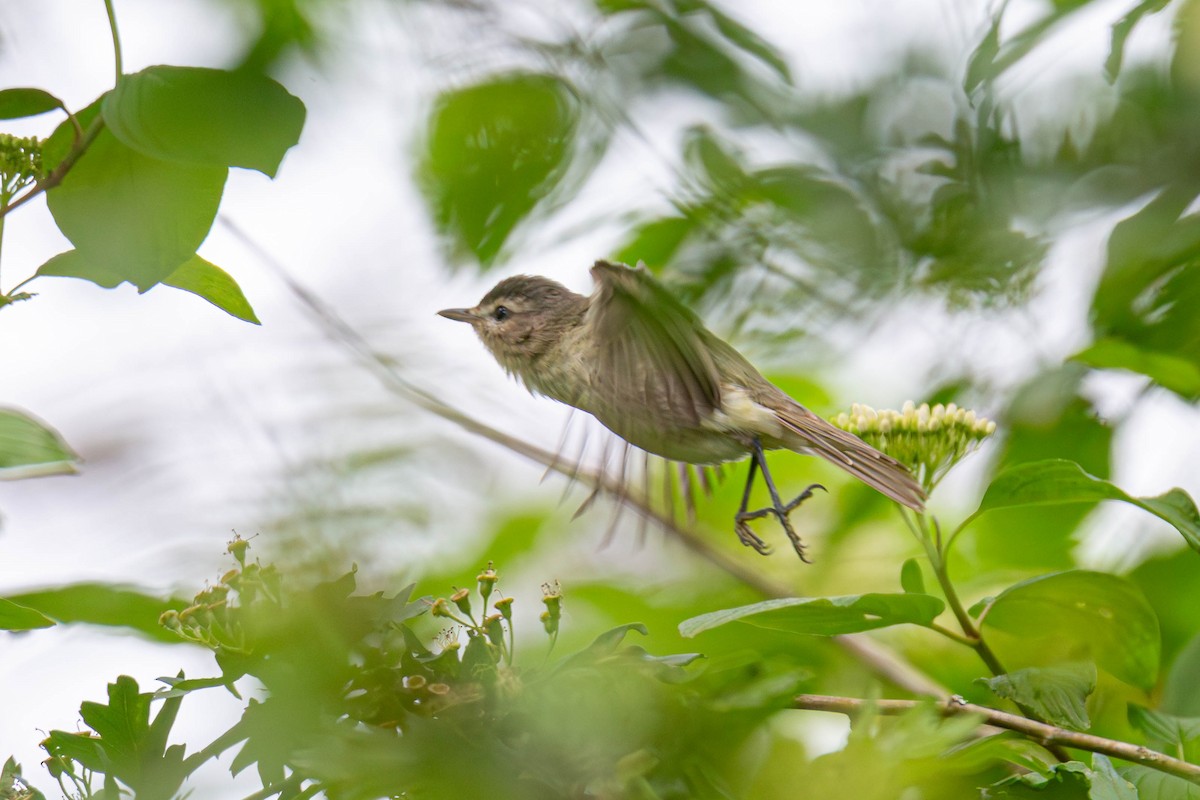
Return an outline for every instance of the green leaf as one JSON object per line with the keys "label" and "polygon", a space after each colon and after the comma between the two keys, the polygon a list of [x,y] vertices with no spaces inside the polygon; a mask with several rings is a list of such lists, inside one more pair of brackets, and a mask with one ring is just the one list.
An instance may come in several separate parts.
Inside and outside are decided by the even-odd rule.
{"label": "green leaf", "polygon": [[1158,497],[1138,498],[1129,495],[1111,483],[1088,474],[1076,463],[1058,458],[1017,465],[999,474],[987,489],[979,507],[959,528],[965,527],[983,513],[995,509],[1018,506],[1090,503],[1108,499],[1121,500],[1137,506],[1157,516],[1175,527],[1193,549],[1200,551],[1200,513],[1188,494],[1177,487]]}
{"label": "green leaf", "polygon": [[112,289],[124,282],[124,278],[113,269],[89,261],[75,250],[70,250],[52,257],[38,268],[36,275],[51,277],[69,277],[87,280],[107,289]]}
{"label": "green leaf", "polygon": [[65,106],[59,98],[41,89],[20,87],[7,89],[0,91],[0,119],[14,119],[35,116],[57,109],[65,110]]}
{"label": "green leaf", "polygon": [[11,631],[39,629],[54,626],[55,622],[37,610],[14,602],[7,599],[0,598],[0,630],[7,630]]}
{"label": "green leaf", "polygon": [[1134,785],[1138,800],[1200,800],[1200,786],[1183,778],[1168,774],[1152,768],[1132,764],[1119,769],[1120,775]]}
{"label": "green leaf", "polygon": [[1200,756],[1200,717],[1182,717],[1150,709],[1133,703],[1128,706],[1127,715],[1130,725],[1144,733],[1153,749],[1177,755],[1184,760],[1195,763]]}
{"label": "green leaf", "polygon": [[696,223],[690,218],[672,216],[649,221],[636,228],[632,236],[613,256],[616,261],[633,264],[643,260],[652,271],[657,271],[669,263],[680,249],[685,241],[696,229]]}
{"label": "green leaf", "polygon": [[909,558],[903,563],[900,575],[900,583],[905,592],[911,594],[925,594],[925,589],[923,576],[920,564],[917,558]]}
{"label": "green leaf", "polygon": [[983,795],[991,800],[1024,800],[1028,798],[1039,800],[1091,800],[1092,771],[1083,763],[1074,761],[1053,765],[1046,774],[1035,772],[1010,777],[991,785]]}
{"label": "green leaf", "polygon": [[[202,167],[150,158],[126,146],[107,130],[102,130],[60,185],[47,191],[47,203],[60,229],[92,269],[101,268],[134,284],[144,292],[188,260],[207,236],[217,211],[228,170],[222,167]],[[51,139],[62,136],[57,130]]]}
{"label": "green leaf", "polygon": [[11,800],[46,800],[43,794],[29,785],[22,777],[22,771],[20,766],[11,755],[5,762],[0,772],[0,798],[11,798]]}
{"label": "green leaf", "polygon": [[70,474],[76,471],[77,456],[54,430],[26,413],[10,408],[0,408],[0,480],[59,474]]}
{"label": "green leaf", "polygon": [[1032,712],[1039,718],[1056,725],[1076,730],[1087,730],[1091,725],[1085,706],[1086,698],[1095,690],[1097,677],[1095,665],[1088,663],[1054,667],[1022,669],[981,681],[999,697],[1013,701],[1024,710]]}
{"label": "green leaf", "polygon": [[[1127,579],[1105,573],[1074,570],[1034,578],[1009,587],[997,597],[982,620],[983,629],[994,649],[1010,651],[1024,662],[1039,665],[1051,665],[1090,658],[1119,679],[1143,688],[1152,686],[1156,680],[1160,657],[1160,638],[1158,620],[1141,591]],[[994,633],[1010,634],[1008,639],[992,639]],[[1000,652],[1001,660],[1007,660],[1006,653]]]}
{"label": "green leaf", "polygon": [[157,641],[175,644],[183,643],[178,636],[159,625],[158,618],[167,609],[181,610],[187,606],[183,601],[168,599],[131,588],[95,583],[78,583],[44,590],[8,595],[10,601],[26,606],[60,622],[75,622],[131,629]]}
{"label": "green leaf", "polygon": [[1167,6],[1168,0],[1142,0],[1111,26],[1110,52],[1104,66],[1105,77],[1111,83],[1115,82],[1119,74],[1124,57],[1125,44],[1130,34],[1144,15],[1158,12]]}
{"label": "green leaf", "polygon": [[1138,373],[1147,376],[1159,385],[1185,397],[1200,397],[1200,367],[1195,363],[1177,355],[1144,349],[1130,342],[1113,338],[1103,338],[1070,358],[1097,369],[1119,369]]}
{"label": "green leaf", "polygon": [[1163,689],[1161,706],[1164,711],[1183,716],[1200,717],[1200,693],[1195,690],[1200,684],[1200,632],[1188,642],[1177,656],[1169,671]]}
{"label": "green leaf", "polygon": [[195,294],[235,317],[254,324],[261,324],[240,288],[231,276],[223,270],[198,256],[193,256],[162,280],[163,284]]}
{"label": "green leaf", "polygon": [[1091,789],[1089,793],[1089,800],[1139,800],[1139,795],[1133,784],[1118,773],[1108,758],[1101,754],[1095,752],[1092,756]]}
{"label": "green leaf", "polygon": [[469,251],[485,268],[493,263],[512,231],[554,189],[567,168],[578,121],[577,103],[566,84],[554,76],[521,73],[493,78],[486,82],[440,95],[430,118],[427,149],[421,165],[421,183],[436,225],[452,242],[457,250]]}
{"label": "green leaf", "polygon": [[110,775],[119,776],[137,768],[139,745],[149,731],[150,694],[139,694],[137,682],[131,677],[122,675],[115,682],[108,685],[108,705],[85,700],[80,706],[80,715],[84,722],[100,736],[106,755],[114,763]]}
{"label": "green leaf", "polygon": [[305,105],[274,80],[253,72],[159,65],[123,77],[103,100],[102,111],[106,124],[123,144],[150,158],[210,167],[241,167],[255,169],[273,178],[287,150],[297,143],[305,120]]}
{"label": "green leaf", "polygon": [[928,626],[945,607],[939,598],[921,594],[863,594],[865,595],[819,598],[786,598],[769,600],[749,605],[708,613],[686,620],[678,626],[682,636],[689,637],[734,621],[740,621],[760,627],[795,633],[825,636],[857,632],[906,623]]}

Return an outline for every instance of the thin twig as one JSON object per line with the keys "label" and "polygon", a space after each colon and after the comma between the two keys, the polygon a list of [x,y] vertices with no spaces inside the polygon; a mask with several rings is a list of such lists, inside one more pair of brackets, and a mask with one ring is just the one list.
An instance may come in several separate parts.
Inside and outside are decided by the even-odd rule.
{"label": "thin twig", "polygon": [[[951,697],[938,704],[941,714],[948,716],[961,714],[976,715],[986,724],[1020,733],[1047,747],[1069,747],[1105,755],[1138,764],[1200,784],[1200,765],[1193,764],[1150,749],[1143,746],[1061,728],[1014,714],[965,702],[961,698]],[[898,715],[929,702],[892,699],[867,700],[836,696],[803,694],[793,698],[793,708],[825,711],[854,715],[871,710],[883,715]]]}

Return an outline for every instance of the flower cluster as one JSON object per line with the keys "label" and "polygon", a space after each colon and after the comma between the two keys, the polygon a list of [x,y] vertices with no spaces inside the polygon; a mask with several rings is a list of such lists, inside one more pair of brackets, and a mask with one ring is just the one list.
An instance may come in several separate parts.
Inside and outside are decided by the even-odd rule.
{"label": "flower cluster", "polygon": [[34,137],[22,138],[7,134],[0,133],[0,199],[4,204],[23,188],[33,183],[43,176],[41,143]]}
{"label": "flower cluster", "polygon": [[996,430],[995,423],[953,403],[930,406],[926,403],[917,406],[909,400],[900,411],[887,409],[878,411],[865,405],[853,404],[850,413],[841,413],[831,421],[838,427],[855,434],[871,445],[913,469],[918,479],[928,491],[957,463]]}

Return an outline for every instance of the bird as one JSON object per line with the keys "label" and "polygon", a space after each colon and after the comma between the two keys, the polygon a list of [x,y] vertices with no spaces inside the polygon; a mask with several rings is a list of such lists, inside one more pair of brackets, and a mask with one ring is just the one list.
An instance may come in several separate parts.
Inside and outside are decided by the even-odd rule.
{"label": "bird", "polygon": [[[917,512],[924,511],[925,491],[903,464],[815,414],[766,379],[744,356],[716,335],[641,263],[634,267],[599,259],[589,270],[595,286],[591,296],[579,295],[557,282],[541,276],[519,275],[500,280],[475,307],[442,309],[439,316],[470,324],[485,347],[508,374],[517,378],[530,391],[587,412],[628,444],[668,460],[699,465],[713,465],[750,458],[749,472],[734,527],[740,542],[766,555],[771,549],[748,523],[769,516],[776,517],[802,561],[809,562],[805,548],[788,515],[822,485],[813,484],[785,504],[768,469],[764,451],[782,449],[821,457],[895,501]],[[772,504],[756,511],[748,508],[755,476],[761,470]]]}

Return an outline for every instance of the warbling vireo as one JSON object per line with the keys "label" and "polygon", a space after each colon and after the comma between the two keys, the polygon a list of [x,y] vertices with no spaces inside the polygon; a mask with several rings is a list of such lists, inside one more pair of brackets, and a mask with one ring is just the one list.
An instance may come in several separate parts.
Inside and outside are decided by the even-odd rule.
{"label": "warbling vireo", "polygon": [[[517,276],[501,280],[475,307],[441,310],[440,316],[469,323],[496,360],[530,390],[588,412],[628,443],[669,460],[707,466],[752,456],[747,482],[734,527],[741,542],[763,553],[770,549],[750,528],[748,522],[772,514],[777,517],[801,558],[807,561],[802,543],[789,521],[789,512],[812,493],[813,485],[787,505],[782,502],[767,467],[763,449],[787,449],[824,458],[899,503],[920,512],[926,493],[902,464],[809,411],[763,377],[743,356],[715,335],[645,269],[599,261],[591,269],[596,291],[588,298],[544,277]],[[746,510],[755,475],[761,468],[773,505],[756,511]]]}

